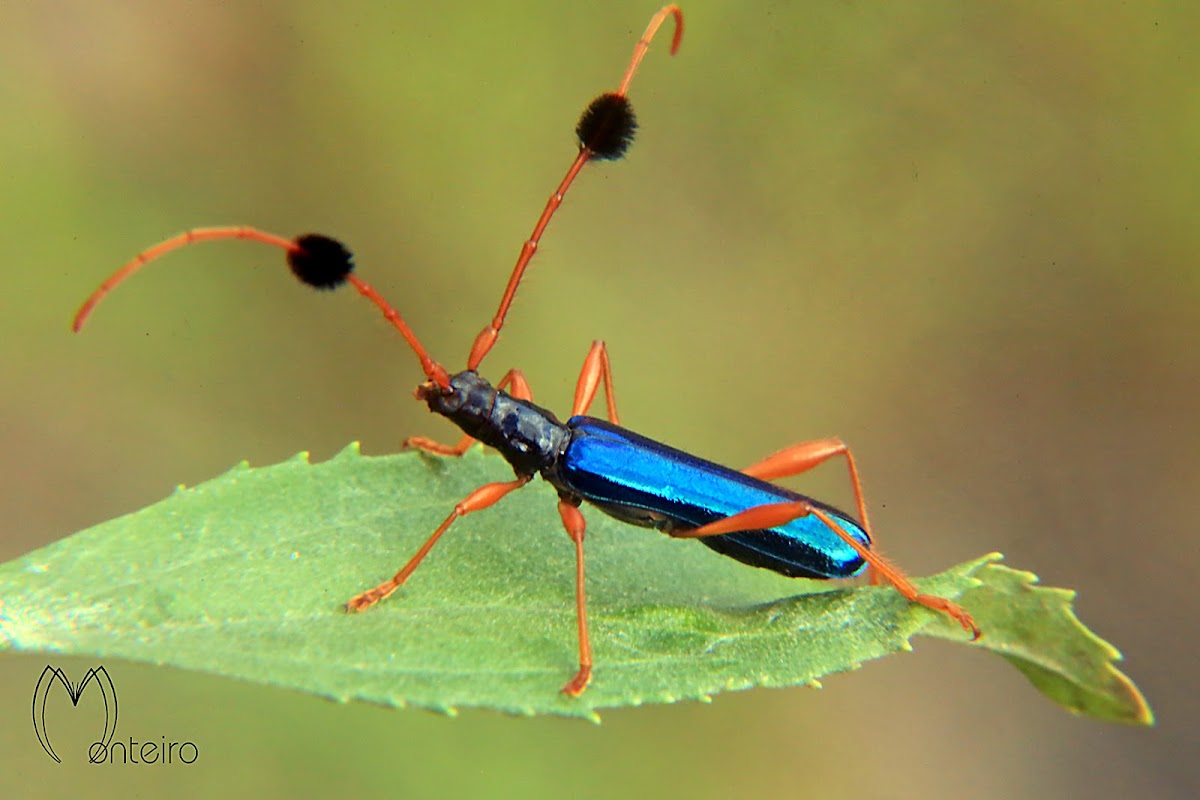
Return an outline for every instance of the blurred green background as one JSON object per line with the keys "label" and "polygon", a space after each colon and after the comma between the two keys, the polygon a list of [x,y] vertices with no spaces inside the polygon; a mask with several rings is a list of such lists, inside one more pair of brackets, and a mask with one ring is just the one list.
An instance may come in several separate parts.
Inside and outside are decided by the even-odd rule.
{"label": "blurred green background", "polygon": [[[0,795],[420,796],[1195,797],[1200,785],[1195,753],[1198,704],[1195,500],[1198,482],[1200,175],[1199,13],[1187,3],[688,3],[684,47],[673,61],[659,41],[632,88],[644,129],[627,162],[588,167],[547,236],[486,372],[522,366],[540,402],[566,412],[579,365],[593,337],[609,342],[624,421],[639,431],[737,466],[799,440],[840,434],[856,449],[882,547],[917,575],[996,549],[1051,584],[1078,588],[1080,616],[1117,645],[1160,718],[1154,730],[1125,729],[1070,717],[995,658],[934,642],[811,690],[753,691],[695,704],[607,713],[603,725],[472,712],[455,718],[331,702],[211,677],[117,663],[122,732],[196,741],[202,755],[194,766],[88,768],[48,762],[28,727],[28,698],[46,657],[0,658]],[[522,239],[574,153],[573,122],[591,96],[615,86],[652,3],[154,3],[33,2],[0,4],[0,227],[7,283],[0,316],[1,556],[6,559],[220,473],[239,460],[270,464],[305,449],[324,459],[355,438],[371,453],[391,452],[407,435],[456,436],[410,397],[421,373],[403,343],[355,295],[317,296],[289,280],[276,253],[255,244],[206,245],[172,257],[112,296],[81,338],[68,334],[69,316],[97,282],[143,247],[190,226],[244,222],[289,235],[315,229],[344,238],[356,252],[361,274],[401,308],[434,354],[456,368],[493,309]],[[794,484],[814,495],[849,504],[843,469],[830,466]]]}

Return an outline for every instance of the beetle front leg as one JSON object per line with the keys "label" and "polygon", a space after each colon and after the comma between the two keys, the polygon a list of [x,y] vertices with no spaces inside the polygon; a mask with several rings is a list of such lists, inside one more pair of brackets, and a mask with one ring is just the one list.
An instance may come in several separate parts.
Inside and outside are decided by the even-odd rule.
{"label": "beetle front leg", "polygon": [[566,694],[573,697],[579,696],[590,683],[593,663],[592,659],[587,621],[584,558],[584,541],[586,530],[586,524],[577,504],[561,498],[557,506],[564,526],[575,546],[576,554],[576,596],[579,651],[579,671],[561,690]]}
{"label": "beetle front leg", "polygon": [[369,590],[361,593],[350,599],[346,604],[346,610],[352,612],[363,611],[387,597],[406,582],[408,578],[416,569],[440,538],[455,520],[467,514],[489,507],[510,493],[522,487],[530,481],[533,476],[522,476],[512,481],[487,484],[477,489],[457,504],[453,510],[408,562],[390,579]]}

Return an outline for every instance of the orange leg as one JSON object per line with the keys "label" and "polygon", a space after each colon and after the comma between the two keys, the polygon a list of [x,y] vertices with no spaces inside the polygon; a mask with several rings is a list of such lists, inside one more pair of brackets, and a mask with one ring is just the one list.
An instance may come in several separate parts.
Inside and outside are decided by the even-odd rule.
{"label": "orange leg", "polygon": [[465,435],[454,445],[448,445],[423,436],[415,436],[407,438],[402,444],[403,449],[417,449],[430,454],[444,456],[461,457],[476,440],[469,435]]}
{"label": "orange leg", "polygon": [[442,535],[456,519],[467,514],[489,507],[508,494],[522,487],[531,480],[532,476],[524,476],[511,481],[487,484],[477,489],[456,505],[454,509],[416,553],[392,578],[371,589],[353,597],[346,605],[348,611],[358,612],[366,609],[388,596],[401,586],[415,570],[430,551]]}
{"label": "orange leg", "polygon": [[[584,554],[584,541],[586,530],[586,522],[576,503],[560,498],[558,509],[564,527],[575,546],[576,554],[576,594],[579,653],[579,671],[561,690],[569,696],[578,697],[587,687],[591,678],[593,664],[587,623]],[[619,425],[615,401],[611,368],[605,344],[598,340],[593,342],[580,373],[576,389],[572,415],[586,414],[595,398],[599,385],[603,381],[609,420]]]}
{"label": "orange leg", "polygon": [[[901,570],[876,551],[864,545],[841,528],[831,516],[803,500],[758,506],[698,528],[671,533],[678,538],[698,538],[747,530],[772,528],[810,514],[815,516],[856,551],[868,563],[873,583],[885,581],[891,584],[908,600],[945,613],[954,619],[977,639],[982,632],[965,609],[945,598],[920,592]],[[851,452],[840,439],[832,438],[789,447],[747,468],[742,472],[764,480],[798,474],[838,455],[846,456],[863,527],[874,541],[868,522],[858,473]]]}
{"label": "orange leg", "polygon": [[946,598],[920,593],[904,573],[875,551],[864,545],[841,528],[830,515],[805,501],[797,501],[758,506],[695,529],[671,532],[675,538],[695,538],[776,527],[810,514],[814,515],[855,550],[885,580],[890,583],[908,600],[948,614],[977,639],[982,633],[966,610]]}
{"label": "orange leg", "polygon": [[[840,438],[833,437],[825,439],[806,442],[785,448],[741,470],[745,474],[767,481],[801,474],[835,457],[845,455],[859,519],[872,542],[876,540],[870,525],[860,479],[853,455],[847,445]],[[880,583],[880,575],[873,565],[869,569],[870,582],[874,585]]]}
{"label": "orange leg", "polygon": [[[558,506],[563,525],[576,548],[576,588],[577,618],[580,666],[578,672],[561,690],[566,694],[573,697],[579,696],[587,687],[591,679],[592,661],[586,614],[586,600],[584,554],[585,520],[576,503],[560,500]],[[574,399],[572,415],[586,414],[595,398],[599,385],[603,381],[609,420],[619,425],[615,401],[611,368],[605,344],[598,340],[593,342],[580,373]]]}
{"label": "orange leg", "polygon": [[595,398],[601,379],[604,384],[608,418],[613,424],[620,424],[615,402],[612,373],[605,343],[597,339],[592,345],[586,358],[577,383],[572,414],[572,416],[586,414]]}
{"label": "orange leg", "polygon": [[[426,437],[420,436],[410,437],[404,441],[402,447],[406,449],[413,448],[436,455],[456,457],[461,457],[476,440],[469,435],[465,435],[454,445],[447,445]],[[509,370],[503,377],[496,388],[502,390],[509,387],[509,393],[514,397],[525,400],[532,400],[531,390],[522,372],[515,368]]]}
{"label": "orange leg", "polygon": [[586,614],[586,602],[584,556],[584,540],[586,529],[586,523],[577,505],[571,503],[566,500],[559,500],[558,509],[565,529],[575,545],[576,555],[576,588],[577,618],[580,666],[578,672],[561,690],[566,694],[573,697],[579,696],[589,684],[592,670],[592,660]]}

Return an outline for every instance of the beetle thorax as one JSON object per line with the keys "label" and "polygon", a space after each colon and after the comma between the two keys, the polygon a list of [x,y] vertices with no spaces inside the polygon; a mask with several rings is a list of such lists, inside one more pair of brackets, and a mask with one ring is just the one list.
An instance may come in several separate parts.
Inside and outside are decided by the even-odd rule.
{"label": "beetle thorax", "polygon": [[517,475],[531,475],[552,466],[569,438],[569,432],[553,413],[529,401],[516,398],[494,387],[474,371],[468,370],[451,376],[449,388],[442,388],[431,382],[417,388],[417,396],[426,401],[430,410],[451,420],[470,436],[498,450],[513,467]]}

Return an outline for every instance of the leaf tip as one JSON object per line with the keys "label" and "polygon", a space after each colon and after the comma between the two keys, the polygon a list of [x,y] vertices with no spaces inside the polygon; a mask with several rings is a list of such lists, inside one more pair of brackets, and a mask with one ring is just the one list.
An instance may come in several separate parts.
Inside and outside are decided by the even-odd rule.
{"label": "leaf tip", "polygon": [[[994,563],[986,563],[983,568],[970,573],[983,582],[962,600],[973,611],[985,633],[974,645],[1000,655],[1018,669],[1038,690],[1069,711],[1103,720],[1136,725],[1153,725],[1153,713],[1135,684],[1114,665],[1122,659],[1119,650],[1085,626],[1076,614],[1073,603],[1077,592],[1068,589],[1041,585],[1037,574]],[[936,636],[958,639],[960,631],[942,622]]]}

